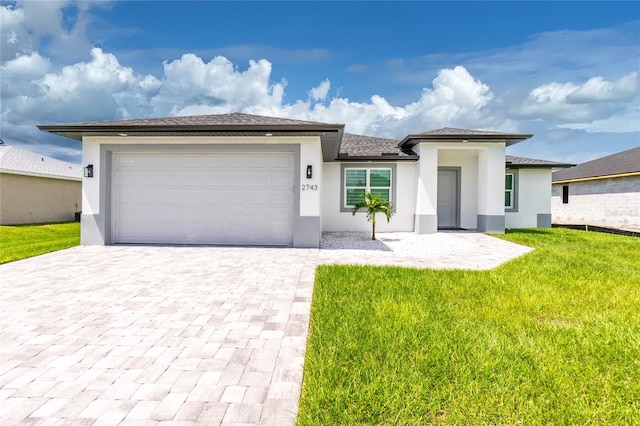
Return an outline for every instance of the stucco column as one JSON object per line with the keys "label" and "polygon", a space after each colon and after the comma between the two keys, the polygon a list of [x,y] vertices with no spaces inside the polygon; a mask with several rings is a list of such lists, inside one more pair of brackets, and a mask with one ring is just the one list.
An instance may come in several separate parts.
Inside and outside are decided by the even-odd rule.
{"label": "stucco column", "polygon": [[[300,206],[300,212],[295,217],[293,235],[293,247],[300,248],[318,248],[320,244],[321,234],[321,222],[320,218],[321,204],[321,193],[326,189],[322,187],[322,154],[320,137],[312,141],[306,141],[300,144],[299,175],[299,180],[300,184],[294,189],[299,192]],[[311,177],[307,178],[307,166],[311,166]]]}
{"label": "stucco column", "polygon": [[105,218],[101,211],[105,207],[100,204],[105,194],[104,195],[105,186],[103,181],[106,177],[105,163],[100,152],[100,142],[91,138],[83,138],[82,157],[82,167],[92,164],[94,173],[92,178],[83,177],[82,186],[82,204],[81,227],[81,245],[103,245],[106,243],[105,236]]}
{"label": "stucco column", "polygon": [[491,144],[480,152],[478,158],[478,204],[477,227],[480,232],[504,233],[505,227],[504,198],[505,172],[505,144]]}
{"label": "stucco column", "polygon": [[414,222],[414,231],[418,234],[428,234],[437,232],[437,187],[438,165],[438,150],[436,146],[423,143],[419,147],[419,153],[420,157],[417,167],[417,185],[416,210]]}

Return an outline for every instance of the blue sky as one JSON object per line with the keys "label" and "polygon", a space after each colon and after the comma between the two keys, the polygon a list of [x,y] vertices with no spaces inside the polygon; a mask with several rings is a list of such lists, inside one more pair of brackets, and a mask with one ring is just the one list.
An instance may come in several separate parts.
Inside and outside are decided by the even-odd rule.
{"label": "blue sky", "polygon": [[1,37],[1,137],[5,142],[74,162],[80,162],[80,143],[38,131],[35,124],[232,112],[236,111],[345,124],[350,132],[396,138],[445,126],[534,133],[534,138],[509,148],[509,154],[577,163],[640,145],[640,2],[178,2],[2,1],[0,11]]}

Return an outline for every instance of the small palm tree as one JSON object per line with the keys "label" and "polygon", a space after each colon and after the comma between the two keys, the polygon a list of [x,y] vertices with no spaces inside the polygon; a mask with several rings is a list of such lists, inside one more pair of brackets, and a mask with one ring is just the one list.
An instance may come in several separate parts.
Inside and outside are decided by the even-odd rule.
{"label": "small palm tree", "polygon": [[380,194],[375,194],[373,195],[369,192],[365,192],[363,200],[352,207],[352,213],[354,216],[361,209],[365,209],[367,216],[367,220],[372,222],[372,240],[376,240],[375,235],[375,227],[376,221],[375,217],[376,213],[383,213],[386,217],[388,223],[395,212],[392,211],[392,206],[391,202],[380,198]]}

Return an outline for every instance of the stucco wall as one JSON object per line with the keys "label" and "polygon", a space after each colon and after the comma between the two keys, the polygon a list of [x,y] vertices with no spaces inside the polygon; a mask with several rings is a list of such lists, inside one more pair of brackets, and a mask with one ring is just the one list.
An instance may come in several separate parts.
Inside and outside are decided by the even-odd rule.
{"label": "stucco wall", "polygon": [[0,173],[0,224],[15,224],[74,221],[75,212],[81,210],[82,190],[80,181],[75,181],[60,179],[28,176],[4,173]]}
{"label": "stucco wall", "polygon": [[[341,162],[323,163],[323,169],[321,209],[322,213],[322,231],[356,231],[367,232],[371,230],[371,224],[367,221],[364,213],[359,213],[354,216],[349,212],[340,212],[341,195],[340,191],[341,183]],[[396,213],[388,224],[383,214],[376,215],[376,232],[410,232],[414,230],[414,216],[416,204],[415,200],[416,188],[416,162],[398,162],[396,168],[397,179],[393,188],[396,192]],[[361,166],[374,168],[378,166],[383,167],[387,163],[348,163],[349,166]]]}
{"label": "stucco wall", "polygon": [[[553,223],[564,224],[593,225],[625,229],[640,230],[640,176],[630,176],[617,178],[559,184],[553,184],[551,202]],[[569,185],[569,204],[562,204],[562,185]]]}
{"label": "stucco wall", "polygon": [[516,205],[517,211],[509,211],[505,212],[505,224],[506,228],[532,228],[550,226],[549,217],[551,210],[550,198],[551,190],[551,169],[517,169]]}

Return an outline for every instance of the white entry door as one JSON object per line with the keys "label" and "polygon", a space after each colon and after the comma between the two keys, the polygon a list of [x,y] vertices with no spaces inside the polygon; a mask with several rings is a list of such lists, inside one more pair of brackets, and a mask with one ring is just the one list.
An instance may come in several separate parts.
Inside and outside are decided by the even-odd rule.
{"label": "white entry door", "polygon": [[438,169],[437,199],[437,223],[439,228],[453,228],[459,226],[458,219],[458,174],[457,170],[451,169]]}
{"label": "white entry door", "polygon": [[294,192],[294,153],[282,152],[254,153],[163,153],[114,153],[112,175],[112,243],[220,244],[239,245],[288,245],[292,243]]}

